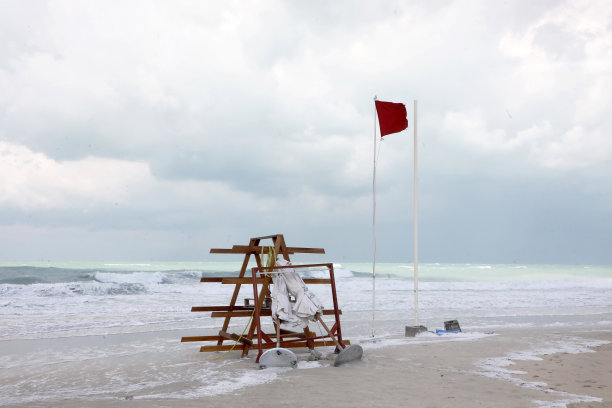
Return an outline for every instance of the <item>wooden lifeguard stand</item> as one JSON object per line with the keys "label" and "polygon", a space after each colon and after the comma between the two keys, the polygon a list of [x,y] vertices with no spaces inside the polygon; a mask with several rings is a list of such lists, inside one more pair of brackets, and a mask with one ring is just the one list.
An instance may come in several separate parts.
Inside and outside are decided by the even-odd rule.
{"label": "wooden lifeguard stand", "polygon": [[[276,255],[282,255],[285,260],[290,261],[290,255],[297,253],[325,254],[324,248],[287,247],[282,234],[251,238],[248,245],[235,245],[230,249],[211,249],[209,253],[230,254],[244,254],[244,260],[238,277],[202,277],[200,281],[206,283],[219,283],[235,286],[229,305],[221,306],[193,306],[191,312],[211,312],[211,318],[223,318],[224,322],[218,335],[204,336],[182,337],[181,342],[206,342],[215,341],[216,345],[205,345],[200,348],[200,352],[221,351],[228,351],[234,349],[242,349],[242,357],[247,356],[250,349],[254,348],[258,349],[257,361],[263,349],[273,348],[277,343],[272,339],[276,335],[265,333],[262,328],[260,320],[261,316],[272,316],[271,310],[269,306],[264,305],[264,301],[269,297],[272,280],[265,272],[271,269],[263,266],[260,254],[269,247],[260,245],[262,240],[271,240]],[[331,286],[333,303],[333,309],[323,309],[323,315],[334,315],[335,321],[330,331],[334,334],[343,347],[351,343],[347,340],[343,340],[339,316],[343,312],[338,308],[333,271],[333,264],[308,264],[304,265],[291,265],[293,269],[315,267],[327,268],[330,274],[330,278],[309,278],[303,279],[305,284],[327,284]],[[312,349],[317,346],[332,345],[324,340],[330,335],[317,336],[306,327],[303,333],[285,330],[281,330],[281,348],[295,348],[299,347]],[[252,317],[247,334],[241,335],[227,332],[232,317]],[[253,285],[254,300],[253,305],[236,305],[240,289],[243,284]],[[252,255],[258,267],[253,268],[250,274],[246,276],[248,265]],[[228,340],[233,344],[222,344]],[[253,342],[256,337],[257,343]]]}

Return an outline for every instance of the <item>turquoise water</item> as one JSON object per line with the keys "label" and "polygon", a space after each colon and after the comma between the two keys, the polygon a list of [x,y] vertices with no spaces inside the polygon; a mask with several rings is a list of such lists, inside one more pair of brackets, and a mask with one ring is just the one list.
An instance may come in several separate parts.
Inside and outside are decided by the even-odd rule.
{"label": "turquoise water", "polygon": [[[122,273],[145,272],[193,272],[205,275],[212,275],[222,272],[237,274],[243,262],[216,262],[204,261],[202,262],[34,262],[0,262],[0,282],[7,282],[14,278],[32,277],[34,283],[38,277],[43,282],[63,282],[70,279],[79,280],[88,274],[103,271]],[[525,280],[595,279],[612,279],[612,266],[590,265],[553,265],[531,264],[449,264],[425,263],[418,266],[419,282],[479,282]],[[376,268],[376,276],[381,279],[387,277],[414,279],[414,265],[410,263],[377,263]],[[335,263],[335,269],[349,271],[354,277],[371,278],[373,268],[371,263]],[[249,268],[257,265],[250,263]]]}
{"label": "turquoise water", "polygon": [[[612,278],[612,266],[584,265],[554,265],[532,264],[449,264],[427,263],[418,265],[418,273],[419,281],[473,281],[518,280],[546,280],[569,279]],[[414,274],[414,265],[405,263],[380,263],[375,266],[377,276],[391,276],[413,278]],[[362,274],[372,274],[372,263],[343,263],[343,267]]]}
{"label": "turquoise water", "polygon": [[[228,303],[232,288],[227,285],[201,284],[201,276],[236,276],[242,262],[140,262],[126,263],[108,262],[0,263],[0,314],[3,324],[0,339],[13,339],[43,336],[83,335],[117,331],[134,331],[148,325],[176,329],[211,323],[205,314],[188,313],[193,305],[223,305]],[[419,311],[423,319],[451,319],[461,317],[464,323],[479,327],[511,321],[532,324],[534,320],[558,321],[561,316],[584,316],[588,320],[612,310],[612,267],[588,265],[423,264],[419,266]],[[376,309],[379,327],[402,327],[396,322],[414,313],[414,293],[413,264],[381,263],[376,265],[376,280],[372,280],[372,265],[368,263],[344,263],[334,265],[339,304],[345,313],[344,318],[347,329],[358,335],[367,333],[369,329],[364,323]],[[252,295],[252,287],[243,284],[239,301]],[[329,304],[329,292],[315,286],[312,291],[322,291],[319,296]],[[310,277],[324,272],[299,270]]]}

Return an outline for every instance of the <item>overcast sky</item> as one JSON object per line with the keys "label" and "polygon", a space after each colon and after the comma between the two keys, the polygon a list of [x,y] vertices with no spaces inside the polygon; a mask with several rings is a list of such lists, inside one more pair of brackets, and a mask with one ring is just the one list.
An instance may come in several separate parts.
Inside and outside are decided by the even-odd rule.
{"label": "overcast sky", "polygon": [[228,260],[208,253],[210,248],[246,243],[250,237],[284,232],[288,245],[325,247],[328,261],[370,261],[372,240],[372,171],[374,116],[373,98],[407,104],[410,129],[387,137],[382,141],[377,172],[377,261],[413,262],[413,99],[419,102],[419,259],[424,262],[463,262],[612,264],[612,3],[608,1],[156,1],[100,2],[0,0],[0,261],[68,261],[72,260],[169,261]]}

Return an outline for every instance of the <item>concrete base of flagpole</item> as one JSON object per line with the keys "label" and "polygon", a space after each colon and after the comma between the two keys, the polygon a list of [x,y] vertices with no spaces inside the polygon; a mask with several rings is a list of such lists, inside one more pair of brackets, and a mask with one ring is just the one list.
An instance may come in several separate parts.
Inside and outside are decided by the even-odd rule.
{"label": "concrete base of flagpole", "polygon": [[420,325],[418,326],[405,326],[405,337],[414,337],[419,333],[427,331],[427,327]]}

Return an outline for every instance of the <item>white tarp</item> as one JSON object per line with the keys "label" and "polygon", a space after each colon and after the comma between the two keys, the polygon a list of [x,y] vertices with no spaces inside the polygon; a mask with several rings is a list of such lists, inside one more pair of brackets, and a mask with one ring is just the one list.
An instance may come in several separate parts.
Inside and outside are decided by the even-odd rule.
{"label": "white tarp", "polygon": [[[284,323],[294,326],[307,327],[309,321],[316,321],[316,317],[317,313],[322,313],[323,306],[312,292],[310,292],[298,273],[292,268],[284,268],[282,269],[276,269],[272,275],[273,287],[271,292],[272,304],[272,315],[274,319],[277,315],[283,324]],[[286,266],[291,263],[279,256],[276,265],[281,266]],[[289,295],[293,295],[296,299],[295,303],[290,302]]]}

